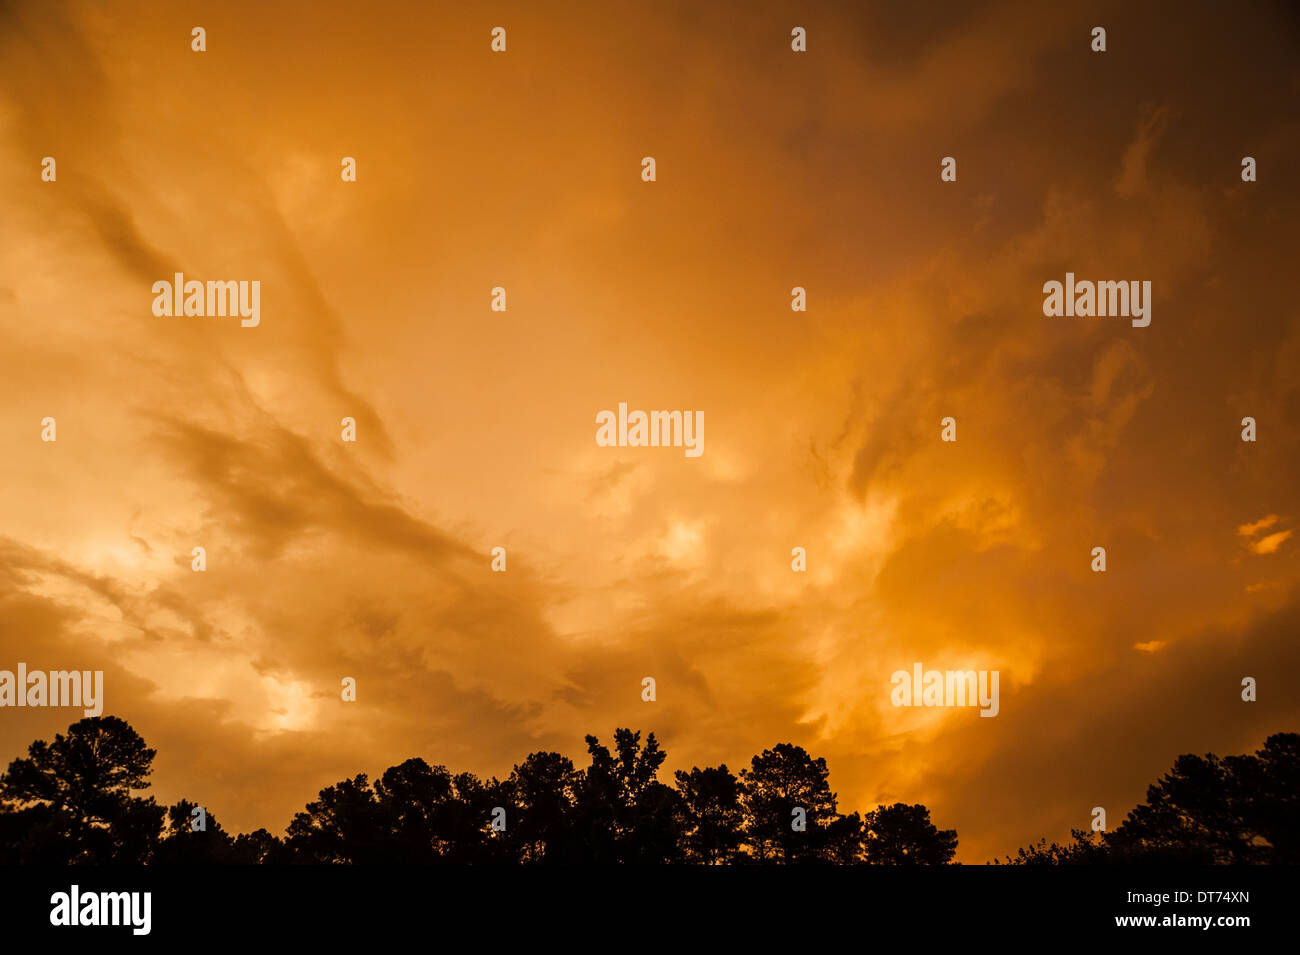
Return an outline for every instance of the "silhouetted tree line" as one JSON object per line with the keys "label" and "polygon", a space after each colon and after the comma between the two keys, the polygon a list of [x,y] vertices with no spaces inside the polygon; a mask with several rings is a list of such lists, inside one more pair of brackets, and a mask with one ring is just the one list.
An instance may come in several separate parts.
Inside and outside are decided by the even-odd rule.
{"label": "silhouetted tree line", "polygon": [[113,716],[81,719],[49,743],[38,740],[0,776],[0,863],[469,863],[948,863],[956,852],[956,832],[936,829],[925,806],[882,806],[864,816],[839,814],[825,761],[785,742],[763,752],[736,775],[724,765],[676,772],[676,789],[657,779],[666,755],[654,735],[616,729],[612,749],[586,736],[590,765],[581,770],[559,752],[533,752],[505,778],[483,780],[414,758],[388,769],[372,782],[364,773],[330,786],[293,818],[282,838],[261,829],[232,837],[208,811],[202,832],[192,826],[196,804],[185,799],[167,808],[144,796],[155,753],[127,723]]}
{"label": "silhouetted tree line", "polygon": [[[788,742],[766,749],[736,775],[724,765],[676,772],[674,788],[657,779],[666,755],[653,734],[616,729],[612,749],[586,736],[590,765],[581,770],[559,752],[530,753],[505,779],[482,780],[413,758],[390,768],[372,782],[364,773],[326,788],[292,819],[282,838],[262,829],[232,837],[206,809],[202,832],[192,826],[196,804],[186,799],[167,807],[137,793],[147,790],[154,752],[125,721],[112,716],[81,719],[49,743],[39,740],[0,777],[0,863],[213,863],[217,864],[444,863],[947,864],[958,846],[956,831],[936,829],[925,806],[899,803],[864,813],[840,814],[825,761]],[[1280,733],[1254,757],[1182,757],[1117,831],[1095,839],[1077,832],[1075,843],[1022,849],[1015,863],[1130,861],[1294,861],[1300,736]]]}
{"label": "silhouetted tree line", "polygon": [[1202,864],[1300,864],[1300,734],[1282,733],[1270,736],[1256,754],[1230,757],[1179,755],[1171,771],[1147,789],[1146,802],[1136,807],[1118,828],[1108,832],[1072,831],[1071,840],[1063,845],[1045,841],[1021,849],[1006,862],[1016,865],[1067,865],[1113,863]]}

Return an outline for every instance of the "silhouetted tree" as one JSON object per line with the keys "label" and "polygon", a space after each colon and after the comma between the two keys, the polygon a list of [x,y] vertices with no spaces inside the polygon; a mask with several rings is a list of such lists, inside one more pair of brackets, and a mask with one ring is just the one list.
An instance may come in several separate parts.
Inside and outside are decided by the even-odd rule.
{"label": "silhouetted tree", "polygon": [[[836,796],[829,788],[827,764],[823,758],[814,759],[801,747],[787,743],[781,743],[751,759],[751,768],[741,770],[742,800],[746,815],[746,837],[757,861],[786,863],[824,858],[828,840],[828,829],[836,817]],[[803,809],[805,816],[805,831],[794,830],[795,809]]]}
{"label": "silhouetted tree", "polygon": [[739,779],[723,764],[714,768],[694,768],[688,773],[680,770],[674,773],[682,803],[683,847],[687,861],[709,864],[734,862],[743,837],[744,813],[741,804],[741,788]]}
{"label": "silhouetted tree", "polygon": [[373,810],[377,828],[384,831],[375,837],[388,844],[383,853],[389,860],[406,863],[429,863],[441,857],[445,823],[440,819],[447,805],[454,800],[452,776],[443,766],[431,767],[422,759],[413,758],[386,770],[374,785],[375,799]]}
{"label": "silhouetted tree", "polygon": [[957,848],[957,835],[955,830],[939,830],[931,823],[929,810],[923,804],[909,805],[900,802],[888,807],[881,806],[867,814],[864,821],[866,836],[865,845],[867,862],[874,864],[896,865],[911,864],[942,865],[951,862]]}
{"label": "silhouetted tree", "polygon": [[1006,859],[1010,864],[1093,864],[1097,863],[1294,864],[1300,860],[1300,734],[1272,734],[1256,754],[1227,757],[1184,755],[1177,758],[1171,771],[1147,789],[1146,802],[1137,806],[1114,831],[1103,834],[1072,830],[1072,841],[1064,846],[1042,840]]}
{"label": "silhouetted tree", "polygon": [[1117,861],[1172,862],[1235,864],[1296,862],[1300,825],[1297,813],[1300,789],[1300,734],[1274,734],[1255,755],[1227,757],[1183,755],[1176,759],[1172,770],[1147,789],[1146,802],[1136,807],[1106,840]]}
{"label": "silhouetted tree", "polygon": [[487,787],[471,774],[452,774],[442,766],[430,767],[423,759],[412,758],[385,771],[374,787],[379,820],[386,831],[387,856],[394,861],[417,863],[433,862],[468,863],[488,861],[491,857],[490,830],[491,802]]}
{"label": "silhouetted tree", "polygon": [[[460,773],[453,776],[454,801],[448,804],[442,816],[441,835],[445,861],[459,863],[518,862],[518,847],[509,826],[509,786],[493,777],[483,782],[471,773]],[[505,832],[494,831],[491,826],[492,812],[499,807],[507,811]]]}
{"label": "silhouetted tree", "polygon": [[15,802],[0,799],[0,866],[22,863],[65,864],[77,861],[81,851],[71,827],[71,822],[63,813],[56,811],[48,804],[21,807]]}
{"label": "silhouetted tree", "polygon": [[517,847],[519,861],[527,863],[576,862],[582,851],[575,815],[575,807],[583,788],[584,776],[568,758],[554,752],[534,752],[514,768],[505,785],[512,811],[509,830]]}
{"label": "silhouetted tree", "polygon": [[639,732],[621,728],[615,730],[615,751],[614,755],[591,734],[586,737],[592,765],[585,772],[576,810],[579,828],[591,853],[590,860],[598,862],[671,862],[681,860],[679,800],[676,791],[657,781],[657,771],[666,757],[652,732],[641,747]]}
{"label": "silhouetted tree", "polygon": [[264,828],[260,828],[250,833],[240,834],[235,838],[231,861],[238,865],[281,864],[292,861],[290,855],[283,842]]}
{"label": "silhouetted tree", "polygon": [[158,841],[164,810],[152,800],[131,795],[134,791],[147,789],[154,752],[124,720],[110,716],[84,718],[68,727],[67,735],[56,734],[51,744],[39,739],[29,746],[27,758],[15,759],[0,778],[0,799],[4,806],[5,821],[0,824],[1,856],[15,856],[29,862],[147,863]]}
{"label": "silhouetted tree", "polygon": [[1240,783],[1238,801],[1249,828],[1271,848],[1258,861],[1291,865],[1300,864],[1300,733],[1279,733],[1268,737],[1264,746],[1251,757],[1230,757],[1230,763]]}
{"label": "silhouetted tree", "polygon": [[866,834],[863,818],[855,812],[848,815],[837,815],[828,823],[823,855],[827,862],[842,865],[860,864],[866,862],[864,839]]}
{"label": "silhouetted tree", "polygon": [[[1063,845],[1055,843],[1048,844],[1045,838],[1032,846],[1019,848],[1016,858],[1006,856],[1007,863],[1015,865],[1089,865],[1110,862],[1110,850],[1101,834],[1075,829],[1071,833],[1071,841]],[[1000,864],[995,859],[994,864]]]}
{"label": "silhouetted tree", "polygon": [[[494,779],[485,784],[469,773],[452,774],[443,766],[432,766],[417,757],[387,769],[372,787],[364,773],[320,791],[320,798],[295,816],[288,829],[285,850],[294,861],[365,864],[373,862],[427,864],[439,862],[465,864],[515,860],[507,835],[491,831],[492,808],[509,803],[506,787]],[[276,854],[273,843],[265,849]]]}
{"label": "silhouetted tree", "polygon": [[286,847],[295,861],[310,863],[366,863],[391,861],[390,838],[379,810],[378,801],[366,774],[359,774],[350,780],[345,780],[320,791],[318,800],[307,805],[304,811],[296,814],[287,829]]}
{"label": "silhouetted tree", "polygon": [[154,853],[153,862],[165,864],[187,864],[191,863],[228,864],[236,862],[235,841],[222,827],[212,813],[204,812],[204,831],[195,831],[193,827],[196,820],[192,812],[198,805],[187,800],[182,800],[167,809],[163,836]]}

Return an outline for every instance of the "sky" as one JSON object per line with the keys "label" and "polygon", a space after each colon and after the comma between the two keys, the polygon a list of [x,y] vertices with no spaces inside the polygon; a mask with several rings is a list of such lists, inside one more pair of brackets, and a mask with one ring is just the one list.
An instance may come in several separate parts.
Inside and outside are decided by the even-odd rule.
{"label": "sky", "polygon": [[[842,812],[919,801],[960,838],[958,860],[977,864],[1088,825],[1098,805],[1115,826],[1181,752],[1252,753],[1270,733],[1299,730],[1300,302],[1294,291],[1300,128],[1300,18],[1285,4],[779,4],[46,3],[0,2],[0,669],[103,669],[106,712],[127,719],[158,752],[151,795],[200,802],[230,831],[282,828],[324,786],[413,757],[499,778],[531,751],[559,750],[585,766],[583,735],[628,726],[656,734],[669,754],[662,772],[725,763],[734,770],[780,741],[825,757]],[[619,406],[703,411],[705,450],[597,446],[596,413]],[[1000,711],[891,705],[891,674],[913,667],[999,671]],[[1151,323],[1043,315],[1043,282],[1079,279],[1151,281]],[[154,315],[152,284],[173,277],[261,282],[261,320]],[[79,709],[0,709],[0,764],[81,717]],[[942,157],[956,158],[957,181],[940,180]],[[1257,159],[1257,182],[1241,181],[1244,156]],[[790,309],[794,286],[807,289],[807,312]],[[806,28],[807,52],[791,51],[793,27]]]}

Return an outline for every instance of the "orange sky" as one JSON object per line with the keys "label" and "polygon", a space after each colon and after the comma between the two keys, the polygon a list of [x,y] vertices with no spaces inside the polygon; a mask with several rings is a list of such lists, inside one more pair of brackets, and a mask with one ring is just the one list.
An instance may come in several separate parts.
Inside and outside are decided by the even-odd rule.
{"label": "orange sky", "polygon": [[[584,764],[582,736],[626,725],[659,734],[673,769],[724,762],[736,770],[763,747],[789,740],[827,758],[842,811],[919,800],[960,837],[959,860],[975,863],[1086,824],[1099,804],[1115,825],[1180,752],[1252,752],[1270,732],[1297,729],[1300,487],[1300,314],[1294,289],[1300,125],[1300,20],[1284,6],[987,4],[918,12],[896,3],[849,14],[833,4],[494,4],[490,10],[412,3],[0,3],[0,667],[103,668],[108,712],[128,719],[157,750],[154,795],[202,801],[230,830],[281,829],[322,786],[414,756],[498,776],[533,749],[559,749]],[[1041,284],[1070,270],[1082,278],[1151,280],[1153,322],[1043,317]],[[705,453],[595,446],[595,413],[618,405],[705,411]],[[1000,671],[1001,712],[891,707],[889,676],[912,665]],[[151,285],[173,274],[262,282],[261,322],[153,315]],[[80,717],[79,710],[0,709],[0,764]],[[1241,677],[1259,678],[1259,702],[1240,702]],[[957,157],[958,182],[940,183],[939,160]],[[1108,28],[1108,52],[1089,51],[1092,26]],[[340,181],[340,157],[357,157],[358,182]],[[357,444],[340,442],[341,417],[358,419]],[[507,27],[508,52],[490,52],[489,30]],[[1239,440],[1243,415],[1260,422],[1255,445]],[[507,288],[508,312],[489,311],[491,287]],[[789,51],[794,25],[808,29],[808,53]],[[509,571],[491,573],[488,553],[506,546]],[[357,703],[338,700],[343,676],[358,679]],[[790,571],[793,546],[808,548],[808,573]],[[1239,180],[1244,155],[1258,159],[1259,182]],[[808,288],[808,312],[789,310],[794,285]],[[938,440],[945,415],[958,419],[958,442]],[[191,27],[206,27],[208,52],[190,51]],[[1108,550],[1107,574],[1088,570],[1096,545]],[[207,573],[190,571],[193,546],[208,549]],[[42,417],[57,418],[58,442],[40,441]],[[657,678],[658,701],[641,702],[641,677]],[[57,182],[40,181],[43,156],[57,158]],[[645,155],[657,158],[658,182],[640,181]]]}

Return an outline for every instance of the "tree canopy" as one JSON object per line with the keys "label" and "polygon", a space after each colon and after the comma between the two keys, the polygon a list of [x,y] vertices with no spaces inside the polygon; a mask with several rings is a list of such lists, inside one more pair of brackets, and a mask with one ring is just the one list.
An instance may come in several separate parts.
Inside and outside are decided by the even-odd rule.
{"label": "tree canopy", "polygon": [[1256,754],[1229,757],[1180,755],[1171,770],[1147,788],[1146,801],[1133,809],[1118,828],[1108,832],[1072,831],[1071,840],[1064,845],[1042,841],[1006,858],[1010,864],[1184,863],[1201,864],[1296,864],[1300,855],[1300,734],[1282,733],[1271,735]]}
{"label": "tree canopy", "polygon": [[[483,779],[414,757],[389,768],[373,780],[361,773],[325,788],[291,819],[282,837],[262,829],[232,837],[208,808],[187,798],[167,807],[146,796],[155,753],[123,719],[106,716],[81,719],[49,742],[38,740],[0,776],[0,863],[307,864],[493,864],[614,863],[942,865],[953,862],[958,833],[935,826],[925,805],[901,803],[841,814],[825,760],[792,743],[779,743],[755,756],[737,775],[724,764],[676,771],[672,785],[658,778],[667,755],[654,734],[616,728],[609,746],[588,735],[585,769],[558,752],[531,752],[503,779]],[[1115,832],[1074,832],[1066,845],[1041,843],[1018,851],[1014,865],[1166,861],[1249,863],[1298,861],[1297,802],[1300,797],[1300,735],[1276,734],[1254,756],[1180,756]]]}

